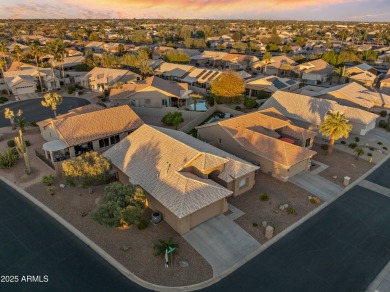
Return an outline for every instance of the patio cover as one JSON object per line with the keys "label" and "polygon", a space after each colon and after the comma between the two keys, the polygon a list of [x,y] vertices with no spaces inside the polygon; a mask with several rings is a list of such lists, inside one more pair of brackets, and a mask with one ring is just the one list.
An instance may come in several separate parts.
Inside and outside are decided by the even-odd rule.
{"label": "patio cover", "polygon": [[61,140],[52,140],[54,141],[47,142],[43,144],[43,148],[44,150],[52,152],[62,150],[68,148],[68,146]]}

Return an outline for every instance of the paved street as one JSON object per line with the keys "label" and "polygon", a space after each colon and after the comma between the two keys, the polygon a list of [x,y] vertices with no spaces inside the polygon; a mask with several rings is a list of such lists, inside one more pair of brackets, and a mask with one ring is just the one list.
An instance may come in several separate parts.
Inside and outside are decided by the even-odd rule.
{"label": "paved street", "polygon": [[[113,291],[147,291],[126,278],[91,249],[56,221],[0,180],[0,276],[8,276],[15,275],[19,276],[19,283],[0,283],[0,291]],[[21,277],[29,275],[41,276],[42,281],[44,276],[48,276],[48,283],[20,283]]]}
{"label": "paved street", "polygon": [[[33,99],[29,100],[21,101],[0,106],[0,127],[10,126],[10,122],[4,118],[4,109],[9,108],[13,110],[16,114],[19,109],[22,109],[24,116],[28,122],[37,122],[45,119],[54,117],[53,111],[49,108],[44,107],[40,104],[43,99]],[[58,105],[57,114],[61,114],[65,113],[71,109],[85,105],[89,104],[89,101],[81,98],[69,97],[63,97],[63,102],[59,107]]]}
{"label": "paved street", "polygon": [[[390,260],[390,198],[374,191],[376,190],[384,191],[378,187],[373,190],[357,185],[316,215],[298,227],[248,263],[217,284],[206,289],[206,291],[314,291],[319,292],[324,291],[350,291],[356,292],[365,290]],[[387,187],[390,185],[389,160],[366,179],[372,183]],[[381,285],[387,285],[386,278]]]}

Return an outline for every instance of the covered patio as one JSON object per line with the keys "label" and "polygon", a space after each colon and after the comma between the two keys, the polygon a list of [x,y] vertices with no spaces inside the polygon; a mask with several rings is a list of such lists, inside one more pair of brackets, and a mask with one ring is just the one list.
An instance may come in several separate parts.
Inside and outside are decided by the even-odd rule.
{"label": "covered patio", "polygon": [[61,140],[52,140],[54,141],[50,141],[43,144],[43,149],[46,159],[50,160],[54,166],[54,162],[65,160],[70,158],[70,154],[69,149],[67,144]]}

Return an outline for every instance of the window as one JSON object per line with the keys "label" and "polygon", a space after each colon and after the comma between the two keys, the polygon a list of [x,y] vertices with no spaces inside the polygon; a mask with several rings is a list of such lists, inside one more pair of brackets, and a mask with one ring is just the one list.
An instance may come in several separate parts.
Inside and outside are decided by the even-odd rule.
{"label": "window", "polygon": [[149,99],[145,99],[145,105],[150,105],[151,104],[151,100]]}
{"label": "window", "polygon": [[109,138],[106,138],[99,140],[99,147],[102,148],[106,147],[110,145],[109,142]]}
{"label": "window", "polygon": [[309,137],[307,140],[306,138],[305,147],[307,147],[311,145],[311,140]]}
{"label": "window", "polygon": [[162,105],[164,106],[168,106],[168,101],[165,99],[162,100]]}
{"label": "window", "polygon": [[111,136],[110,139],[110,144],[112,145],[118,143],[120,140],[119,135],[114,135],[116,136]]}
{"label": "window", "polygon": [[218,143],[221,144],[222,143],[222,139],[218,139]]}
{"label": "window", "polygon": [[239,184],[239,188],[241,189],[247,186],[248,180],[247,178],[244,178],[240,180]]}

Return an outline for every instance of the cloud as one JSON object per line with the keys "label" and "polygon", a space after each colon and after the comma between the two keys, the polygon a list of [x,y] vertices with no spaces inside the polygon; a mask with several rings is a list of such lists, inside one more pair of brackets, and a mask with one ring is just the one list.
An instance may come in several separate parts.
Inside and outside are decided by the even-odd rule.
{"label": "cloud", "polygon": [[362,15],[352,16],[348,17],[351,19],[355,19],[372,18],[377,18],[377,17],[389,15],[389,13],[381,13],[377,14],[370,14]]}
{"label": "cloud", "polygon": [[44,0],[19,0],[19,5],[17,0],[11,1],[13,2],[3,6],[0,12],[0,18],[135,18],[222,18],[231,17],[238,18],[242,15],[253,15],[254,12],[258,13],[259,17],[266,15],[271,12],[286,11],[291,11],[309,8],[314,8],[319,9],[326,6],[336,5],[344,3],[356,3],[356,0],[82,0],[64,0],[60,1]]}

